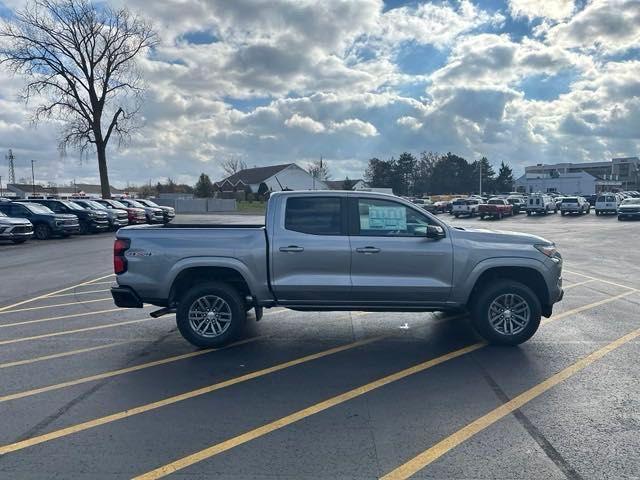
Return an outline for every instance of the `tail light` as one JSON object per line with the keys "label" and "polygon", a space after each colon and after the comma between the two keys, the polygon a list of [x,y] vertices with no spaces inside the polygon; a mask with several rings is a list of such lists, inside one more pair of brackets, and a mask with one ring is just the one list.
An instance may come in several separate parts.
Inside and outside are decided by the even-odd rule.
{"label": "tail light", "polygon": [[130,245],[130,239],[116,239],[114,243],[114,274],[121,274],[127,272],[127,260],[125,256],[125,252],[129,249]]}

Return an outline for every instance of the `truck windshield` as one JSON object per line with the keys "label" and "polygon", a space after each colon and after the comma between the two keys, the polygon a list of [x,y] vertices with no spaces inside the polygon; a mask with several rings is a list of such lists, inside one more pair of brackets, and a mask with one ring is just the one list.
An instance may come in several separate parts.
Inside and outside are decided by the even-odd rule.
{"label": "truck windshield", "polygon": [[86,209],[77,204],[71,201],[61,201],[61,203],[68,207],[70,210],[82,211]]}

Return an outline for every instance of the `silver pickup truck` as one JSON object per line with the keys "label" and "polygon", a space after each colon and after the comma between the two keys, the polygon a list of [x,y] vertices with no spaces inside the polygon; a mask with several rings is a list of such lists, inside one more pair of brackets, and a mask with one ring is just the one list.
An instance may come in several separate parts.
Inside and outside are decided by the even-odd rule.
{"label": "silver pickup truck", "polygon": [[552,242],[532,235],[453,227],[409,202],[391,195],[363,192],[298,191],[273,193],[269,201],[264,225],[187,225],[131,226],[118,230],[114,248],[114,265],[118,285],[110,289],[115,302],[119,307],[141,308],[144,302],[162,307],[153,316],[175,312],[179,330],[188,341],[200,347],[222,346],[241,336],[248,311],[254,309],[259,320],[264,308],[279,306],[301,311],[373,311],[416,312],[469,310],[474,328],[490,343],[515,345],[528,340],[537,330],[542,315],[551,316],[553,304],[562,299],[562,258]]}

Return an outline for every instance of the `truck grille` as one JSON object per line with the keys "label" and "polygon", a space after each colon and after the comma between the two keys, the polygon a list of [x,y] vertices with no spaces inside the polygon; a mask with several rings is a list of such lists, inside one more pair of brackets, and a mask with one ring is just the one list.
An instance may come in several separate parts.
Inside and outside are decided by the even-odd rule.
{"label": "truck grille", "polygon": [[12,231],[14,233],[31,233],[33,230],[32,226],[28,225],[24,225],[26,226],[18,226],[13,228]]}

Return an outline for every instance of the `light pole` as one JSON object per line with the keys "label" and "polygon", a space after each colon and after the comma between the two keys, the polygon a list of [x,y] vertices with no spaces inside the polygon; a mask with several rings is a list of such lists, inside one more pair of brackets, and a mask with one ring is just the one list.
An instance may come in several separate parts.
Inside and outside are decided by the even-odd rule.
{"label": "light pole", "polygon": [[480,160],[479,163],[479,194],[481,198],[482,196],[482,160]]}
{"label": "light pole", "polygon": [[34,166],[35,160],[31,160],[32,178],[32,188],[33,194],[35,197],[35,183]]}

